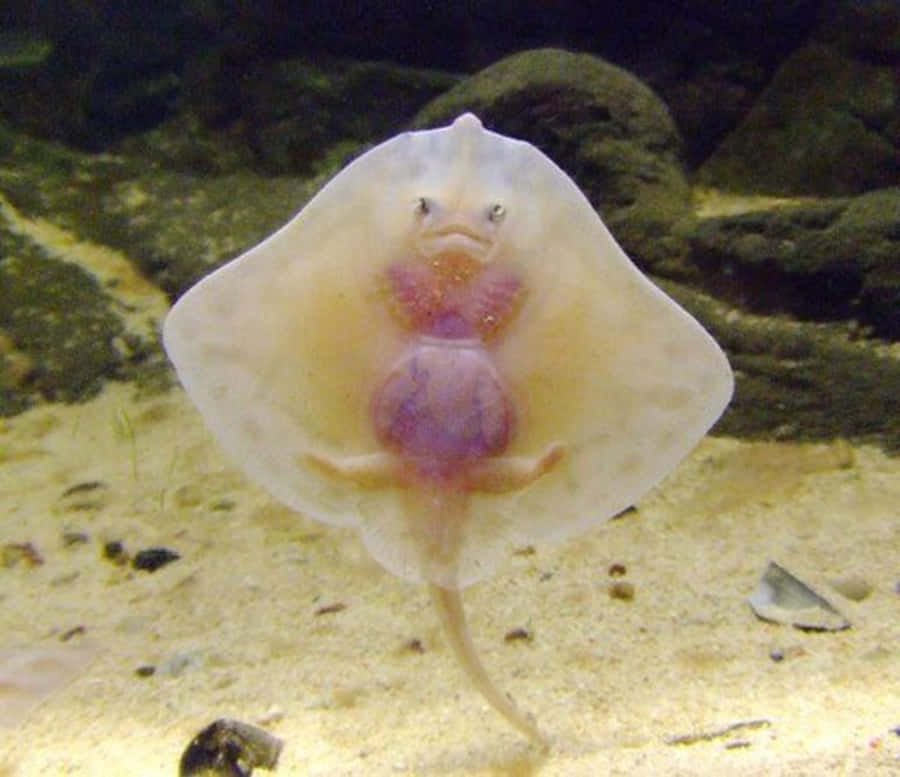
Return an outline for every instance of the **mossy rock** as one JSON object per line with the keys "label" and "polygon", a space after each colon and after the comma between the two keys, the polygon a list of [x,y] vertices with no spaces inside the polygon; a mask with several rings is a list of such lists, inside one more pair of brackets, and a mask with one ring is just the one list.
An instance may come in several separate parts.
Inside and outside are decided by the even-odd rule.
{"label": "mossy rock", "polygon": [[880,338],[900,339],[900,264],[896,261],[900,247],[900,187],[871,192],[858,197],[810,200],[733,215],[697,220],[690,235],[690,262],[698,271],[691,277],[702,287],[755,313],[788,313],[804,319],[820,321],[858,320]]}
{"label": "mossy rock", "polygon": [[706,185],[732,191],[795,195],[804,194],[828,196],[855,194],[900,183],[900,82],[896,80],[895,67],[857,60],[828,45],[813,43],[794,52],[783,64],[743,121],[726,139],[699,170],[699,180]]}
{"label": "mossy rock", "polygon": [[[284,176],[272,177],[245,169],[224,173],[166,168],[141,151],[142,143],[129,144],[119,155],[92,155],[68,149],[55,143],[30,138],[0,126],[0,191],[27,219],[44,218],[78,237],[117,249],[133,259],[136,266],[174,298],[206,274],[270,234],[297,212],[326,177],[309,180]],[[159,139],[161,134],[154,132],[149,137]]]}
{"label": "mossy rock", "polygon": [[83,400],[97,393],[107,378],[114,377],[120,372],[126,359],[122,348],[125,331],[121,319],[112,312],[114,302],[99,286],[94,278],[77,266],[47,257],[34,244],[0,229],[0,287],[4,288],[0,305],[0,327],[5,347],[0,355],[0,416],[21,411],[39,399],[69,402]]}
{"label": "mossy rock", "polygon": [[455,84],[460,79],[450,74],[377,62],[353,62],[342,60],[311,63],[297,58],[262,65],[241,81],[244,134],[263,171],[280,175],[311,176],[328,169],[327,158],[334,147],[361,146],[375,139],[384,138],[399,132],[420,107]]}
{"label": "mossy rock", "polygon": [[750,439],[816,441],[842,438],[879,445],[889,451],[900,452],[900,360],[874,341],[855,339],[856,332],[850,325],[826,325],[741,313],[687,286],[664,281],[659,285],[701,321],[727,353],[736,381],[734,398],[712,432]]}

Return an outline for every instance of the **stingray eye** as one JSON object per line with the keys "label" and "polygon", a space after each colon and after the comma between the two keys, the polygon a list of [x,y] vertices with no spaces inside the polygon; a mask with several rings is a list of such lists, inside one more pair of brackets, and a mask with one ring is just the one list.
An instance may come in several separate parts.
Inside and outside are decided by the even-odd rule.
{"label": "stingray eye", "polygon": [[500,223],[504,218],[506,214],[506,209],[501,203],[495,203],[488,208],[488,219],[494,223]]}
{"label": "stingray eye", "polygon": [[427,215],[431,212],[432,208],[431,202],[426,197],[420,197],[416,200],[415,211],[416,215],[421,216]]}

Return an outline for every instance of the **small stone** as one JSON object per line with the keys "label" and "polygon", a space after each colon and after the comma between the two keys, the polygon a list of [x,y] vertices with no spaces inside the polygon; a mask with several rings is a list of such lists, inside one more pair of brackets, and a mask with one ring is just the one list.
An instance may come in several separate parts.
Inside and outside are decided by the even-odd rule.
{"label": "small stone", "polygon": [[100,481],[85,481],[66,488],[61,495],[62,498],[66,498],[78,494],[82,494],[106,487],[104,483]]}
{"label": "small stone", "polygon": [[67,642],[77,636],[83,636],[86,632],[85,626],[79,625],[66,630],[62,633],[59,638],[61,642]]}
{"label": "small stone", "polygon": [[60,497],[62,508],[68,512],[97,512],[105,507],[109,499],[108,486],[101,481],[84,481],[73,485],[65,489]]}
{"label": "small stone", "polygon": [[255,726],[230,719],[219,719],[205,728],[194,737],[182,755],[179,766],[179,777],[191,777],[202,775],[206,777],[250,777],[255,767],[274,770],[284,744],[282,740]]}
{"label": "small stone", "polygon": [[618,580],[609,584],[608,591],[610,598],[625,601],[630,601],[634,599],[635,593],[635,586],[630,582]]}
{"label": "small stone", "polygon": [[507,632],[504,637],[504,642],[525,641],[530,641],[534,638],[532,632],[522,627],[518,627]]}
{"label": "small stone", "polygon": [[143,570],[151,573],[168,564],[179,559],[180,555],[176,552],[163,548],[152,548],[143,550],[136,553],[132,562],[132,567],[137,570]]}
{"label": "small stone", "polygon": [[128,558],[124,545],[121,541],[114,540],[106,542],[103,547],[103,557],[108,560],[118,565],[123,565],[127,562]]}
{"label": "small stone", "polygon": [[317,609],[314,614],[317,616],[336,613],[346,609],[346,604],[339,602],[338,602],[322,606]]}
{"label": "small stone", "polygon": [[43,564],[44,560],[34,545],[30,542],[14,543],[6,543],[0,550],[0,559],[3,567],[11,568],[22,562],[29,567],[35,567]]}
{"label": "small stone", "polygon": [[74,531],[65,531],[62,536],[62,542],[64,547],[69,548],[87,543],[89,539],[88,535],[84,532]]}

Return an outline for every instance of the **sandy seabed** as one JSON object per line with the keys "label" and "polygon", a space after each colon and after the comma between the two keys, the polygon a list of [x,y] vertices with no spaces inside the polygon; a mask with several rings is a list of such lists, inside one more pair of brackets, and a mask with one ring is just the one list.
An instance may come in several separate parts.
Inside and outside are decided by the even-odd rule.
{"label": "sandy seabed", "polygon": [[[42,407],[1,423],[0,472],[0,775],[172,776],[191,737],[218,717],[262,725],[285,743],[275,775],[493,775],[515,777],[530,775],[900,775],[900,461],[870,447],[757,443],[709,438],[638,510],[567,543],[518,551],[495,577],[464,592],[473,639],[496,683],[534,715],[552,743],[547,754],[533,749],[468,686],[441,636],[426,592],[390,576],[370,560],[354,533],[322,527],[279,506],[228,465],[181,391],[136,401],[129,386],[113,386],[87,405]],[[810,633],[757,620],[745,603],[770,559],[777,561],[829,599],[853,624],[843,632]],[[104,545],[117,540],[130,552],[164,546],[181,558],[151,574],[103,558]],[[634,585],[633,599],[610,597],[615,581]],[[624,565],[625,577],[609,577],[612,564]],[[504,639],[518,628],[529,638]]]}

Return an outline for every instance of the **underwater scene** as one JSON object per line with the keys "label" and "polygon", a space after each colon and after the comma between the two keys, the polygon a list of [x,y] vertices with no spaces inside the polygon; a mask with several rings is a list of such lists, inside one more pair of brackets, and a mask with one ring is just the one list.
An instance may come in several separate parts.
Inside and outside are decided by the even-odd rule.
{"label": "underwater scene", "polygon": [[829,0],[430,3],[168,2],[158,4],[9,0],[0,9],[0,776],[303,777],[887,776],[900,774],[900,2]]}

